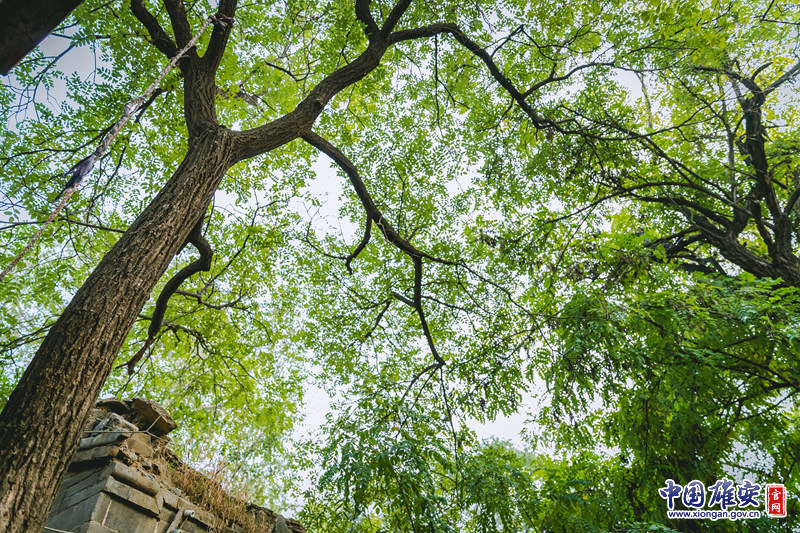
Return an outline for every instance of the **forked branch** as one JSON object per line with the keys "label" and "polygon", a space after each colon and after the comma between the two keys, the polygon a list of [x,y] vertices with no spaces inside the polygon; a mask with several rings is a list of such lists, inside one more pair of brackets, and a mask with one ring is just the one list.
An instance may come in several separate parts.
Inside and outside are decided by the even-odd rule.
{"label": "forked branch", "polygon": [[330,157],[347,175],[367,214],[367,220],[364,237],[355,250],[346,260],[346,267],[350,270],[350,263],[364,248],[369,241],[371,225],[374,222],[389,243],[410,257],[414,265],[413,299],[407,298],[398,293],[392,293],[396,298],[414,309],[419,318],[422,329],[431,352],[436,362],[434,366],[443,366],[445,362],[438,352],[428,324],[422,303],[422,277],[423,271],[422,262],[423,258],[442,264],[454,265],[455,263],[434,257],[419,250],[401,236],[378,208],[368,191],[355,165],[337,148],[315,133],[310,132],[302,136],[304,140]]}

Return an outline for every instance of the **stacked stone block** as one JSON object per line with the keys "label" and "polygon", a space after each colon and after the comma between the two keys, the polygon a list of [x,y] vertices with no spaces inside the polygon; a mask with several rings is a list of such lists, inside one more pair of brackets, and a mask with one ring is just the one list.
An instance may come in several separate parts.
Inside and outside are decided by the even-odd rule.
{"label": "stacked stone block", "polygon": [[[97,533],[201,533],[212,532],[233,533],[239,530],[236,524],[224,524],[200,505],[183,497],[181,490],[171,483],[167,460],[173,463],[181,461],[166,447],[168,440],[165,435],[177,427],[168,413],[156,403],[136,398],[131,401],[107,400],[99,402],[87,425],[86,431],[54,503],[44,532]],[[305,533],[303,526],[295,520],[287,520],[271,511],[254,505],[247,505],[260,533]]]}

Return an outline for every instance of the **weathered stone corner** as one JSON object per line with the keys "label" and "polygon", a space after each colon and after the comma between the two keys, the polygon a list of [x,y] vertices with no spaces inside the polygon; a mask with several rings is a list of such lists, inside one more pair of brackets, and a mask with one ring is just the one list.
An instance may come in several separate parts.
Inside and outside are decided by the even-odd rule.
{"label": "weathered stone corner", "polygon": [[233,533],[305,533],[303,526],[295,520],[287,519],[267,509],[227,497],[230,501],[237,502],[242,510],[236,517],[215,516],[201,501],[194,501],[177,486],[173,479],[174,473],[179,470],[195,477],[202,475],[186,466],[168,447],[167,433],[178,427],[164,408],[153,401],[135,398],[129,402],[113,399],[100,401],[90,416],[84,434],[54,503],[44,532],[56,530],[78,533],[198,533],[212,532]]}

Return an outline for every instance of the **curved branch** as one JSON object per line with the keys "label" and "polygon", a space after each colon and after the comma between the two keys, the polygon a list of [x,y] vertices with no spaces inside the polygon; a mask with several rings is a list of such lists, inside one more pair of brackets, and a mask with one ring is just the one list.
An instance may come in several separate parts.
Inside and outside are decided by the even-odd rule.
{"label": "curved branch", "polygon": [[368,213],[365,224],[365,230],[364,235],[362,239],[358,245],[354,250],[345,260],[345,265],[349,273],[352,274],[353,272],[351,265],[351,263],[363,250],[369,242],[371,235],[372,219]]}
{"label": "curved branch", "polygon": [[796,76],[800,73],[800,62],[798,62],[764,89],[763,94],[766,95],[776,89],[784,83],[790,80]]}
{"label": "curved branch", "polygon": [[202,234],[203,220],[202,216],[187,238],[186,244],[193,244],[200,254],[199,258],[183,268],[166,283],[157,300],[148,331],[148,336],[142,348],[126,363],[119,366],[127,366],[128,374],[134,374],[135,366],[154,342],[160,331],[163,324],[163,320],[169,300],[176,293],[183,282],[196,273],[210,270],[213,251],[207,241]]}
{"label": "curved branch", "polygon": [[410,243],[399,235],[375,204],[366,187],[355,165],[339,150],[314,132],[309,132],[301,136],[304,140],[333,159],[336,164],[347,174],[368,216],[379,228],[387,241],[411,257],[423,257],[435,260],[434,258],[416,248]]}
{"label": "curved branch", "polygon": [[796,188],[787,202],[783,212],[787,215],[792,211],[794,207],[800,199],[800,187]]}
{"label": "curved branch", "polygon": [[336,164],[347,174],[367,214],[367,224],[364,238],[356,249],[347,260],[348,271],[351,258],[356,256],[368,242],[370,233],[370,221],[374,221],[388,242],[411,258],[413,262],[415,275],[413,289],[414,293],[413,301],[397,293],[392,293],[396,298],[415,309],[420,321],[422,329],[437,366],[443,366],[445,362],[438,352],[426,318],[422,303],[422,259],[425,258],[442,264],[455,265],[455,263],[434,257],[419,250],[399,235],[395,229],[376,206],[365,185],[356,167],[343,153],[324,139],[315,133],[309,132],[301,137],[307,142],[333,159]]}
{"label": "curved branch", "polygon": [[740,83],[751,92],[755,94],[761,94],[763,91],[753,80],[734,71],[726,68],[721,68],[701,66],[694,66],[695,70],[706,72],[711,72],[725,75],[727,77],[732,81]]}
{"label": "curved branch", "polygon": [[538,114],[526,101],[526,95],[520,92],[514,85],[502,72],[489,53],[482,47],[472,40],[462,31],[458,25],[449,23],[440,23],[413,29],[399,31],[389,36],[390,43],[394,44],[402,41],[432,36],[443,33],[450,34],[469,51],[479,58],[486,66],[492,76],[507,92],[532,121],[535,128],[539,129],[550,126],[557,127],[556,123]]}
{"label": "curved branch", "polygon": [[614,67],[616,63],[605,61],[593,61],[579,65],[562,75],[556,75],[553,70],[548,77],[532,85],[523,95],[523,97],[529,96],[539,89],[551,83],[567,80],[568,79],[575,74],[585,69],[599,66]]}
{"label": "curved branch", "polygon": [[422,304],[422,293],[421,289],[422,281],[422,257],[413,257],[415,271],[414,290],[414,307],[416,310],[425,336],[432,354],[439,367],[445,366],[445,361],[439,354],[430,331]]}

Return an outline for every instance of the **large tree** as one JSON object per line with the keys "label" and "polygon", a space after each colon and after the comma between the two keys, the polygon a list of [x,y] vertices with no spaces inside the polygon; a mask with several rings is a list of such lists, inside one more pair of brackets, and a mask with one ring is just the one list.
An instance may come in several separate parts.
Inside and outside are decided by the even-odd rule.
{"label": "large tree", "polygon": [[[291,344],[314,354],[334,389],[350,395],[321,452],[333,466],[321,479],[321,496],[309,504],[308,520],[329,527],[424,529],[564,528],[574,521],[602,529],[660,518],[656,485],[671,475],[718,476],[746,444],[770,445],[773,474],[797,479],[781,445],[798,441],[790,426],[799,379],[796,366],[797,211],[796,102],[790,88],[800,69],[793,57],[798,15],[779,2],[729,5],[593,2],[540,6],[522,2],[483,4],[346,1],[238,5],[232,0],[218,3],[212,33],[187,54],[103,162],[94,183],[61,220],[67,234],[45,233],[50,240],[14,279],[4,280],[4,346],[15,356],[42,340],[7,399],[0,420],[0,527],[14,532],[40,529],[86,419],[117,359],[133,372],[154,353],[161,356],[153,387],[168,394],[187,386],[194,413],[252,404],[263,391],[258,365],[280,372],[273,355]],[[77,152],[103,134],[116,113],[198,30],[211,6],[167,0],[162,5],[133,0],[126,10],[91,4],[81,7],[68,46],[89,44],[100,56],[96,75],[64,79],[69,98],[57,116],[36,93],[53,86],[55,58],[36,57],[18,70],[19,94],[3,92],[7,116],[18,124],[5,138],[6,199],[15,232],[8,248],[21,248],[30,228],[22,213],[46,217],[46,199],[62,184],[49,182],[56,156]],[[550,402],[538,415],[543,440],[587,451],[570,462],[526,459],[500,446],[480,447],[468,422],[515,411],[524,390],[545,385]],[[354,243],[313,225],[297,228],[288,200],[305,186],[315,151],[334,163],[348,183],[341,212],[360,226]],[[16,332],[33,308],[50,309],[59,319]],[[612,487],[607,495],[570,496],[588,478]],[[614,460],[593,456],[596,439],[621,452]],[[265,426],[285,416],[273,400],[270,415],[250,419]],[[528,487],[544,471],[555,472],[539,492]],[[280,401],[298,392],[298,382],[286,379]],[[232,207],[210,206],[220,186]],[[127,390],[123,368],[111,378],[115,389]],[[61,312],[60,299],[75,285],[80,286]],[[153,310],[142,311],[156,288]]]}

